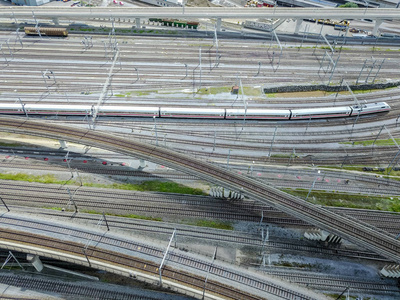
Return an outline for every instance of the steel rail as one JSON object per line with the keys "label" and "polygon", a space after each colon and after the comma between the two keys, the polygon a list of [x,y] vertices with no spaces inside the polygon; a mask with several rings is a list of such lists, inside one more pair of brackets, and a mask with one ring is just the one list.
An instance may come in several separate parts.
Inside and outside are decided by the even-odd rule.
{"label": "steel rail", "polygon": [[355,220],[337,214],[280,191],[273,187],[250,178],[244,175],[240,175],[203,161],[163,148],[133,140],[129,140],[111,134],[98,131],[92,131],[81,128],[51,124],[41,121],[36,121],[21,119],[0,117],[0,131],[28,134],[55,139],[60,139],[101,148],[155,162],[197,176],[202,179],[216,183],[234,190],[238,190],[254,199],[261,201],[300,219],[344,238],[396,262],[400,262],[400,241],[388,236],[387,232],[361,224]]}

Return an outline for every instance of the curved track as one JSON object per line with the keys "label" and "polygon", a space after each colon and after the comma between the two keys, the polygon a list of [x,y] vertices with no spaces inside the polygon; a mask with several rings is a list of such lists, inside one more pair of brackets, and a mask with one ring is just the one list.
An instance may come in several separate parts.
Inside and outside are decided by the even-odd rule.
{"label": "curved track", "polygon": [[400,242],[386,233],[334,213],[282,192],[272,187],[242,175],[239,175],[210,164],[170,150],[132,140],[123,139],[107,133],[72,127],[65,127],[43,122],[11,118],[0,118],[0,130],[3,131],[42,136],[55,139],[61,139],[106,149],[113,151],[163,164],[168,166],[197,176],[206,180],[210,180],[235,190],[239,190],[253,198],[273,206],[289,214],[297,217],[318,227],[322,228],[382,255],[396,262],[400,262]]}

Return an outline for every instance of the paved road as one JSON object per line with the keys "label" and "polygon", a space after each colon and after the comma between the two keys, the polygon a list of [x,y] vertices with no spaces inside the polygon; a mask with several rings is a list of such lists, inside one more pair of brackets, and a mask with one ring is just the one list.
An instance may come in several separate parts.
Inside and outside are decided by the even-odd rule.
{"label": "paved road", "polygon": [[400,20],[400,9],[364,9],[312,8],[282,8],[270,9],[221,7],[223,8],[195,7],[182,9],[169,7],[151,8],[144,7],[140,8],[120,7],[73,8],[69,7],[57,8],[47,7],[8,7],[0,9],[0,18],[9,18],[13,16],[12,13],[18,18],[25,17],[32,17],[32,10],[37,18],[52,18],[56,17],[61,18],[65,17],[86,20],[92,18],[107,18],[111,17],[132,18],[166,17],[175,18],[221,18],[230,19],[237,18],[242,19],[269,18],[300,19],[304,18],[345,19],[393,19]]}

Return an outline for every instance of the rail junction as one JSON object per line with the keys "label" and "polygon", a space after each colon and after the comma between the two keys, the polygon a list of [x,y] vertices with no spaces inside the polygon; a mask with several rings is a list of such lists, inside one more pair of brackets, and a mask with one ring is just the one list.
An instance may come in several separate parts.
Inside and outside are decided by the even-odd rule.
{"label": "rail junction", "polygon": [[345,217],[287,194],[267,185],[243,175],[239,175],[191,157],[160,147],[132,140],[128,140],[102,132],[70,127],[66,127],[37,121],[13,119],[2,117],[0,121],[0,131],[36,135],[56,139],[63,139],[81,144],[93,146],[155,162],[199,177],[206,180],[211,180],[234,190],[239,191],[251,198],[256,199],[318,227],[326,230],[364,247],[380,254],[385,257],[398,263],[400,262],[400,241],[396,237]]}
{"label": "rail junction", "polygon": [[[375,138],[377,133],[381,138],[386,135],[385,129],[392,132],[396,138],[397,119],[398,112],[397,101],[398,93],[396,89],[392,89],[383,94],[370,93],[359,97],[369,101],[386,97],[385,101],[390,101],[393,109],[388,117],[381,115],[376,117],[376,121],[365,119],[352,119],[348,121],[328,122],[303,123],[304,127],[292,132],[289,125],[277,125],[279,134],[275,140],[274,129],[275,124],[256,124],[250,122],[246,124],[246,129],[239,133],[241,138],[238,139],[237,131],[231,129],[239,124],[239,131],[241,123],[223,125],[214,132],[209,128],[220,126],[217,122],[202,123],[198,121],[176,122],[170,120],[162,121],[153,127],[153,119],[149,122],[138,120],[97,120],[96,127],[113,131],[113,128],[122,128],[118,133],[124,132],[120,137],[96,130],[79,129],[75,127],[63,126],[69,123],[78,123],[74,120],[61,118],[54,122],[47,120],[48,123],[32,121],[16,120],[1,118],[4,122],[0,120],[1,125],[4,131],[36,135],[81,143],[88,146],[92,145],[96,147],[119,152],[122,157],[128,156],[154,162],[159,165],[166,166],[188,173],[190,178],[201,178],[241,193],[252,199],[260,202],[259,206],[269,208],[264,212],[272,210],[275,214],[284,211],[294,217],[291,221],[297,222],[300,229],[312,224],[344,238],[376,253],[360,250],[360,253],[368,253],[372,260],[381,255],[385,256],[387,261],[399,262],[399,244],[396,239],[398,232],[397,216],[392,217],[397,220],[392,222],[388,212],[376,214],[369,212],[364,215],[360,212],[355,212],[354,215],[338,208],[323,208],[278,191],[276,187],[294,187],[287,178],[289,177],[288,168],[283,178],[275,176],[276,180],[269,182],[266,178],[253,179],[242,174],[249,173],[251,161],[256,160],[259,166],[266,161],[265,156],[265,145],[269,146],[270,139],[274,133],[270,148],[274,142],[274,151],[277,155],[268,155],[267,162],[273,164],[282,164],[312,165],[307,176],[302,175],[302,185],[294,172],[292,183],[297,182],[299,188],[308,189],[310,185],[310,178],[314,179],[316,171],[315,165],[338,165],[347,163],[347,165],[358,164],[377,166],[381,167],[396,154],[394,147],[388,146],[372,147],[372,151],[366,147],[346,147],[346,158],[340,158],[341,154],[335,157],[337,152],[328,146],[324,150],[321,146],[324,142],[341,144],[350,135],[349,141],[355,143],[355,134],[360,141],[370,139],[371,133]],[[102,79],[103,72],[83,67],[74,73],[76,79],[82,76],[83,80],[70,80],[69,69],[58,63],[48,66],[53,72],[54,85],[51,79],[47,80],[42,72],[47,87],[42,86],[41,78],[31,77],[29,82],[24,82],[17,77],[24,78],[26,70],[32,75],[34,71],[36,62],[39,66],[40,61],[48,62],[62,56],[66,64],[82,58],[76,54],[82,50],[82,44],[67,44],[68,40],[52,40],[46,38],[35,43],[36,47],[29,46],[14,53],[10,65],[4,68],[2,89],[2,101],[14,102],[17,90],[23,96],[23,101],[28,103],[37,101],[39,91],[49,92],[55,90],[54,94],[50,92],[50,97],[38,100],[46,103],[51,101],[78,102],[84,98],[89,103],[95,103],[98,97],[96,94],[101,86],[98,79],[89,78],[95,75]],[[145,41],[146,45],[140,45],[143,41],[135,37],[137,44],[132,47],[131,44],[127,45],[125,41],[120,44],[121,52],[126,56],[121,65],[131,64],[130,60],[134,61],[134,66],[139,66],[140,72],[136,69],[137,82],[133,88],[138,90],[150,87],[156,89],[160,87],[176,85],[180,87],[191,85],[188,74],[188,67],[185,63],[187,76],[181,63],[179,75],[175,75],[179,80],[161,78],[163,74],[156,78],[153,74],[155,69],[171,69],[171,63],[181,62],[182,56],[189,55],[187,50],[180,53],[180,57],[169,62],[163,62],[160,53],[175,51],[169,43],[167,48],[161,43],[162,52],[157,52],[152,55],[161,61],[155,64],[155,58],[150,63],[136,54],[144,51],[140,47],[149,47],[153,40]],[[355,174],[353,178],[344,172],[341,178],[337,177],[329,183],[334,192],[340,186],[349,192],[362,193],[385,194],[379,191],[386,190],[387,195],[397,195],[398,185],[395,180],[389,180],[372,176],[366,176],[371,183],[370,187],[363,190],[363,185],[344,185],[344,181],[349,179],[352,183],[358,180]],[[268,75],[274,78],[256,77],[260,74],[261,60],[258,61],[258,73],[256,74],[257,68],[251,69],[249,77],[245,75],[248,81],[251,76],[253,85],[256,81],[268,80],[272,82],[283,80],[289,80],[290,76],[289,72],[296,72],[297,76],[305,81],[310,80],[311,76],[303,74],[302,68],[291,61],[291,70],[281,67],[282,72],[273,73],[268,71]],[[225,70],[228,65],[224,65],[225,73],[211,73],[206,75],[203,71],[203,84],[228,85],[233,81],[230,77],[234,77],[230,67]],[[113,89],[124,92],[132,88],[127,78],[135,75],[122,69],[114,74],[113,81]],[[338,76],[346,76],[351,79],[358,76],[357,65],[354,61],[359,54],[352,49],[353,58],[342,63],[346,65]],[[230,172],[223,168],[219,168],[192,158],[193,156],[207,158],[214,163],[216,161],[223,166],[229,148],[228,161],[230,156],[232,165],[238,162],[242,163],[240,168],[238,164],[233,167],[237,173]],[[102,63],[104,59],[102,49],[95,42],[95,47],[88,51],[86,57],[82,56],[86,65],[91,66],[90,59],[97,56]],[[129,91],[121,101],[141,101],[140,105],[158,105],[158,101],[164,101],[156,97],[154,99],[143,97],[127,97]],[[387,64],[382,68],[381,77],[397,78],[396,68],[391,69]],[[320,105],[330,98],[326,97],[322,100],[313,98],[307,99],[307,103],[296,102],[297,106],[308,105]],[[383,52],[388,62],[390,59],[393,67],[397,63],[396,52],[392,50]],[[268,99],[268,105],[288,105],[293,99],[286,100],[282,99]],[[281,272],[282,276],[292,282],[302,282],[301,275],[291,275]],[[324,179],[319,182],[315,180],[315,187],[326,191],[330,190]],[[312,60],[306,58],[305,53],[293,49],[287,51],[287,56],[295,51],[301,54],[302,60],[306,60],[308,65]],[[173,99],[175,105],[189,105],[187,99]],[[279,156],[278,153],[296,153],[291,147],[296,147],[296,152],[301,157],[287,156]],[[153,142],[163,145],[176,150],[176,152],[147,144]],[[82,96],[82,86],[87,86],[91,89],[89,95]],[[226,98],[220,101],[219,105],[231,105],[231,100]],[[315,143],[318,149],[307,149],[307,144]],[[326,153],[330,151],[335,152],[330,157],[326,155],[319,157],[320,153]],[[264,210],[260,209],[252,218],[258,223],[257,215]],[[30,229],[20,233],[22,237],[29,235]],[[210,150],[216,147],[216,135],[218,135],[218,146],[216,152]],[[79,252],[81,263],[87,263],[83,255]],[[26,52],[35,53],[40,52],[41,56],[34,57]],[[257,178],[258,174],[254,171],[251,168],[251,177]],[[262,166],[263,173],[268,172],[269,165]],[[31,156],[28,151],[27,154],[18,154],[24,162],[24,156]],[[380,50],[372,49],[374,55],[381,55]],[[256,43],[248,43],[244,47],[253,48]],[[310,284],[311,288],[323,284],[323,279],[320,283]],[[352,101],[343,96],[343,104]],[[69,96],[61,97],[61,91],[67,92]],[[118,102],[122,99],[114,97],[109,100]],[[178,154],[177,151],[186,152],[188,156]],[[354,136],[351,124],[363,125],[354,127]],[[16,160],[10,159],[15,164],[12,168],[17,168]],[[105,17],[97,17],[101,19],[110,19],[110,15]],[[103,168],[103,174],[112,175]],[[387,123],[384,131],[381,122]],[[120,174],[129,174],[134,172],[125,171]],[[299,135],[303,137],[297,140],[294,135]],[[29,13],[26,18],[30,19],[33,12]],[[8,58],[8,53],[4,52],[4,59]],[[146,143],[138,143],[134,140],[146,141]],[[228,48],[223,53],[226,59]],[[246,56],[247,52],[242,52],[241,57]],[[253,131],[253,127],[259,127],[258,131]],[[129,52],[131,48],[135,50],[133,54]],[[37,156],[43,161],[41,153]],[[90,168],[89,163],[82,166]],[[192,61],[197,59],[191,54]],[[224,209],[220,209],[218,213],[223,213]],[[347,54],[342,53],[342,60]],[[186,130],[181,130],[184,123]],[[255,152],[263,153],[252,156]],[[313,252],[305,249],[304,253]],[[112,161],[113,157],[105,156]],[[268,219],[271,215],[267,215],[264,220]],[[231,43],[237,48],[236,42]],[[358,222],[355,218],[365,221]],[[24,46],[30,43],[24,41]],[[60,50],[53,51],[59,46]],[[71,40],[76,38],[72,34]],[[321,131],[315,129],[320,126]],[[104,264],[111,264],[110,260]],[[374,163],[379,160],[383,163]],[[54,250],[62,252],[59,248]],[[381,289],[385,288],[384,282]],[[196,76],[193,70],[193,78]],[[64,125],[56,125],[58,122]],[[323,250],[334,250],[335,248]],[[190,47],[195,46],[189,43]],[[92,256],[93,261],[97,260]],[[157,41],[162,40],[157,37]],[[47,56],[44,60],[42,56]],[[10,90],[14,90],[14,95]],[[265,180],[264,184],[260,180]],[[36,246],[40,247],[40,242]],[[155,132],[156,137],[152,136]],[[48,156],[51,154],[42,154]],[[379,257],[384,261],[386,259]],[[43,168],[48,171],[47,167]],[[228,63],[227,59],[224,63]],[[168,135],[168,139],[164,138]],[[90,171],[94,173],[94,169]],[[76,249],[80,249],[79,245]]]}

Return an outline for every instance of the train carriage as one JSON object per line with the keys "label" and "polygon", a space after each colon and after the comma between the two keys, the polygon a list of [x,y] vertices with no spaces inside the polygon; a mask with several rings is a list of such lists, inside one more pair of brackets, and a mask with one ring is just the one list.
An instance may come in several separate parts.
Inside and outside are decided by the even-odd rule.
{"label": "train carriage", "polygon": [[283,110],[255,109],[226,109],[226,119],[245,119],[243,118],[250,119],[280,119],[287,120],[290,118],[290,114],[291,114],[290,110]]}
{"label": "train carriage", "polygon": [[23,109],[21,104],[5,104],[1,103],[0,106],[0,114],[24,114]]}
{"label": "train carriage", "polygon": [[31,27],[24,27],[25,34],[28,35],[34,35],[38,36],[40,31],[40,35],[45,36],[50,36],[67,37],[68,35],[68,30],[65,28],[51,28],[45,27],[41,28]]}
{"label": "train carriage", "polygon": [[152,107],[118,106],[100,106],[100,107],[97,114],[99,116],[125,116],[146,117],[159,117],[159,107]]}
{"label": "train carriage", "polygon": [[376,103],[372,103],[359,105],[351,106],[352,112],[351,116],[363,115],[368,114],[390,111],[391,107],[385,102],[378,102]]}
{"label": "train carriage", "polygon": [[344,117],[349,117],[351,114],[352,110],[350,107],[346,106],[344,107],[331,107],[321,108],[299,109],[295,109],[291,110],[292,114],[290,119],[292,120],[301,119],[310,119],[321,118]]}
{"label": "train carriage", "polygon": [[40,104],[25,104],[25,110],[28,114],[39,115],[92,115],[92,105],[60,105]]}
{"label": "train carriage", "polygon": [[161,107],[160,110],[160,117],[181,118],[203,118],[224,119],[225,117],[225,109],[200,108],[165,108]]}

